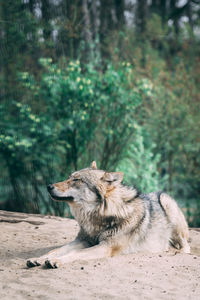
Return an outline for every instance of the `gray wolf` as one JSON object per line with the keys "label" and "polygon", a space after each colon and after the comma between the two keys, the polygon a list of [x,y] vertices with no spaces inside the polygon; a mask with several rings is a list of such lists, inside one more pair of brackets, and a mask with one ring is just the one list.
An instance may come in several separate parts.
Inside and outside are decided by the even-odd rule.
{"label": "gray wolf", "polygon": [[60,201],[65,201],[69,204],[71,212],[80,226],[80,230],[75,240],[70,243],[52,251],[41,257],[37,258],[32,258],[27,261],[27,266],[32,267],[41,265],[45,265],[50,268],[56,268],[61,265],[66,264],[75,260],[82,260],[95,259],[117,255],[142,251],[147,252],[160,252],[169,250],[170,245],[182,252],[186,253],[190,253],[190,248],[188,242],[188,227],[183,214],[173,198],[163,192],[156,192],[148,194],[141,194],[134,188],[128,187],[122,184],[123,172],[107,172],[97,169],[96,162],[93,162],[90,167],[75,172],[65,181],[49,185],[48,188],[49,193],[53,200]]}

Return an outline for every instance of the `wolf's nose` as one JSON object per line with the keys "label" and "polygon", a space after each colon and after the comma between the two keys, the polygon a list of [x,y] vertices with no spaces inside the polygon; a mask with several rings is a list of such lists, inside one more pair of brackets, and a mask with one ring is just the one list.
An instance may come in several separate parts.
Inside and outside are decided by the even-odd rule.
{"label": "wolf's nose", "polygon": [[47,184],[47,190],[50,191],[54,189],[54,188],[53,184],[49,184],[48,186]]}

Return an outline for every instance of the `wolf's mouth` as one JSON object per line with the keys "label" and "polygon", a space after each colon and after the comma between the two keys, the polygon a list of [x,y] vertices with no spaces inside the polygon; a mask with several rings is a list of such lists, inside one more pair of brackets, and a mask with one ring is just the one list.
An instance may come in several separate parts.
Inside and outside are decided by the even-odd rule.
{"label": "wolf's mouth", "polygon": [[66,196],[58,195],[60,194],[56,192],[54,186],[51,184],[47,186],[47,189],[52,199],[56,201],[69,201],[69,202],[74,200],[74,197],[70,196]]}
{"label": "wolf's mouth", "polygon": [[70,202],[74,200],[74,198],[69,196],[69,197],[58,196],[52,195],[50,193],[51,198],[56,201],[69,201]]}

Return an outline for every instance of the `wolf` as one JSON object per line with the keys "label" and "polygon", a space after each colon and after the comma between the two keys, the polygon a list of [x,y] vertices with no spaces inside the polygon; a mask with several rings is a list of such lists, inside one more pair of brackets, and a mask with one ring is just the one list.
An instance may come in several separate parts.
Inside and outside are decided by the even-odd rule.
{"label": "wolf", "polygon": [[136,188],[126,186],[122,184],[123,176],[123,172],[106,172],[97,168],[95,160],[89,168],[82,169],[73,173],[67,180],[53,184],[48,185],[47,189],[52,199],[58,201],[64,201],[68,203],[72,214],[78,223],[80,228],[79,232],[75,240],[38,258],[32,258],[27,261],[27,266],[31,267],[43,265],[49,268],[57,268],[62,265],[78,260],[98,259],[104,257],[111,257],[118,254],[124,254],[138,252],[159,252],[168,251],[170,246],[172,246],[182,252],[186,253],[190,253],[190,247],[188,243],[188,226],[183,214],[174,199],[164,192],[155,192],[147,194],[140,194]]}

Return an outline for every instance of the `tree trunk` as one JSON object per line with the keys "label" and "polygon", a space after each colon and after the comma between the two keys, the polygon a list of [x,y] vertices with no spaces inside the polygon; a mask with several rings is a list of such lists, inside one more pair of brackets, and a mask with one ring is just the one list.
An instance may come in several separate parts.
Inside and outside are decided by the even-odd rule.
{"label": "tree trunk", "polygon": [[34,13],[34,0],[29,0],[29,9],[32,14]]}
{"label": "tree trunk", "polygon": [[107,41],[109,33],[114,29],[113,11],[113,7],[115,9],[113,6],[113,0],[101,0],[100,3],[101,4],[100,9],[100,39],[101,51],[102,57],[106,57],[108,56],[107,45]]}
{"label": "tree trunk", "polygon": [[98,12],[96,0],[94,1],[92,1],[91,6],[91,13],[90,18],[91,16],[91,21],[92,29],[91,27],[93,38],[95,41],[98,35]]}
{"label": "tree trunk", "polygon": [[167,13],[166,8],[167,10],[166,5],[166,0],[160,0],[160,9],[162,20],[162,24],[165,25],[166,21]]}
{"label": "tree trunk", "polygon": [[145,33],[146,29],[147,18],[148,12],[148,7],[147,0],[139,0],[137,1],[136,12],[136,28],[138,32],[138,33],[143,34]]}
{"label": "tree trunk", "polygon": [[139,43],[141,43],[142,58],[141,59],[141,67],[143,67],[144,68],[146,64],[146,36],[145,38],[147,20],[148,14],[148,7],[147,0],[139,0],[137,1],[136,14],[136,31],[138,35]]}
{"label": "tree trunk", "polygon": [[90,15],[88,9],[88,4],[87,0],[82,0],[82,4],[83,22],[83,37],[85,42],[86,48],[85,47],[86,53],[86,57],[89,57],[90,55],[90,46],[92,41],[91,26]]}
{"label": "tree trunk", "polygon": [[49,0],[42,0],[42,9],[41,7],[42,12],[43,28],[43,35],[45,40],[48,40],[51,36],[51,32],[50,15],[50,5]]}
{"label": "tree trunk", "polygon": [[117,27],[119,30],[123,30],[123,26],[125,25],[125,18],[124,14],[125,6],[124,0],[115,0],[115,7],[117,22]]}
{"label": "tree trunk", "polygon": [[191,27],[192,32],[193,34],[194,24],[192,16],[192,8],[191,1],[188,1],[188,4],[186,10],[186,14],[189,20],[189,23]]}

